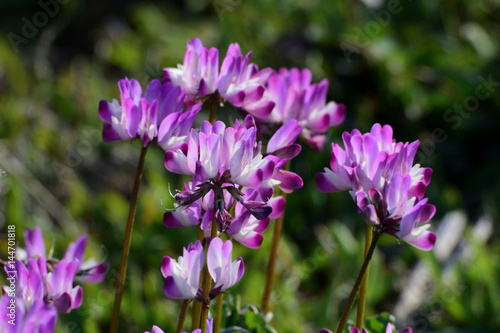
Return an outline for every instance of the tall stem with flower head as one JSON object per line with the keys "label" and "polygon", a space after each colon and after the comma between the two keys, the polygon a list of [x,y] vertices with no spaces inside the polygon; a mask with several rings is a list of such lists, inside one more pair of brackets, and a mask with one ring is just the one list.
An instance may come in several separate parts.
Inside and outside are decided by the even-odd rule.
{"label": "tall stem with flower head", "polygon": [[125,233],[125,237],[122,249],[121,257],[116,287],[115,297],[112,317],[110,329],[110,333],[116,333],[118,330],[118,325],[121,302],[124,290],[128,260],[135,216],[138,195],[143,172],[143,169],[148,146],[147,145],[142,147],[141,154],[139,160],[131,199]]}
{"label": "tall stem with flower head", "polygon": [[[195,301],[193,305],[192,312],[192,330],[198,328],[200,324],[202,309],[203,304],[201,302]],[[213,125],[216,120],[217,98],[212,95],[209,98],[209,122]],[[202,241],[204,238],[204,233],[201,227],[198,231],[198,240]],[[202,283],[200,286],[203,290],[203,279],[200,279],[201,283]]]}
{"label": "tall stem with flower head", "polygon": [[362,283],[365,277],[365,274],[367,270],[378,241],[381,235],[380,233],[374,233],[373,239],[364,259],[363,263],[354,285],[347,302],[337,329],[336,333],[340,333],[344,332],[345,327],[353,306]]}

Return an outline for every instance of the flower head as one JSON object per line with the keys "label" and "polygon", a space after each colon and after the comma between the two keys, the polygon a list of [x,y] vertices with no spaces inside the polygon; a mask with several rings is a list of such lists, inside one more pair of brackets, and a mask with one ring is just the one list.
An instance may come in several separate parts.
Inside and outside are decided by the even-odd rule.
{"label": "flower head", "polygon": [[375,227],[375,231],[387,233],[395,236],[422,250],[432,250],[436,239],[435,233],[427,231],[428,225],[423,225],[430,220],[435,212],[435,207],[427,203],[427,199],[423,198],[426,186],[429,184],[432,173],[431,168],[421,168],[419,164],[413,165],[413,160],[417,151],[419,142],[405,143],[395,141],[392,136],[392,128],[388,125],[374,124],[370,133],[362,134],[357,130],[342,134],[345,150],[336,144],[332,144],[332,151],[330,165],[331,169],[325,168],[325,172],[316,174],[316,179],[319,190],[326,193],[348,190],[355,201],[358,211],[364,214],[367,222]]}
{"label": "flower head", "polygon": [[158,80],[151,81],[143,95],[139,82],[127,78],[119,81],[121,104],[116,99],[110,103],[102,99],[99,105],[99,116],[105,123],[103,127],[103,139],[107,142],[140,138],[145,146],[155,139],[164,150],[180,148],[184,144],[195,117],[202,107],[198,104],[193,105],[184,112],[182,110],[184,105],[185,91],[169,82],[163,84]]}
{"label": "flower head", "polygon": [[225,291],[239,281],[243,275],[244,269],[243,259],[240,257],[233,261],[232,260],[232,242],[228,239],[225,243],[219,238],[217,237],[212,239],[209,246],[207,257],[207,264],[209,272],[214,281],[214,285],[211,291],[211,298],[213,298],[221,292]]}
{"label": "flower head", "polygon": [[247,128],[236,121],[234,127],[227,127],[219,120],[212,125],[206,121],[202,123],[199,133],[192,129],[187,150],[167,151],[165,157],[165,167],[171,172],[193,176],[192,189],[185,191],[179,191],[175,197],[177,201],[178,207],[188,207],[209,193],[213,196],[208,208],[212,209],[218,223],[220,231],[225,230],[225,226],[231,217],[227,210],[230,206],[226,194],[230,194],[232,198],[247,208],[253,216],[260,220],[265,219],[273,209],[264,202],[254,202],[246,200],[241,192],[237,187],[256,189],[262,185],[263,181],[271,177],[275,169],[275,161],[270,157],[263,157],[260,151],[260,146],[256,141],[256,131],[254,127]]}
{"label": "flower head", "polygon": [[163,259],[161,269],[162,275],[165,277],[164,292],[167,297],[175,299],[194,299],[198,294],[200,283],[200,273],[203,267],[204,261],[204,251],[200,241],[198,241],[194,244],[191,244],[183,250],[183,256],[181,256],[176,260],[166,256]]}
{"label": "flower head", "polygon": [[[164,68],[163,73],[163,81],[172,83],[186,89],[188,96],[188,103],[192,104],[209,98],[218,102],[228,102],[237,107],[244,107],[261,99],[265,89],[264,85],[273,71],[269,69],[259,70],[257,66],[251,62],[251,52],[243,57],[239,45],[235,43],[230,45],[219,71],[219,52],[216,48],[206,49],[197,37],[192,40],[188,42],[183,64],[175,68]],[[254,114],[263,116],[267,116],[271,111],[274,105],[271,101],[267,101],[259,108],[254,108]]]}
{"label": "flower head", "polygon": [[[76,279],[84,283],[100,283],[105,277],[107,270],[107,265],[105,261],[99,262],[93,259],[84,261],[84,255],[86,247],[87,235],[81,235],[76,241],[69,244],[63,258],[67,263],[76,262],[75,280]],[[52,257],[52,253],[46,254],[45,245],[41,229],[37,226],[32,229],[25,229],[24,232],[25,245],[26,249],[18,248],[16,252],[17,259],[27,263],[29,258],[43,258],[51,272],[61,260]]]}
{"label": "flower head", "polygon": [[341,104],[337,104],[333,101],[326,103],[328,87],[328,81],[325,79],[317,84],[311,84],[311,72],[307,69],[300,70],[295,68],[289,69],[282,68],[277,72],[273,73],[267,82],[267,86],[262,99],[253,103],[245,106],[245,110],[253,114],[255,109],[261,109],[264,103],[272,102],[274,106],[271,113],[266,116],[259,114],[255,115],[258,121],[282,124],[291,119],[297,120],[298,124],[303,128],[302,135],[305,140],[311,147],[317,151],[322,150],[324,145],[325,137],[324,133],[331,127],[337,126],[343,122],[345,118],[345,107]]}
{"label": "flower head", "polygon": [[[190,244],[187,249],[184,249],[183,255],[176,260],[166,256],[164,257],[161,268],[162,275],[165,277],[164,292],[166,297],[176,299],[198,299],[204,302],[203,292],[200,288],[200,273],[203,268],[204,260],[204,251],[200,241],[198,241],[194,244]],[[230,240],[223,242],[220,238],[216,237],[210,241],[207,256],[207,264],[209,272],[214,282],[214,285],[209,292],[210,299],[215,298],[220,292],[225,291],[241,279],[244,271],[244,266],[242,258],[238,258],[233,262],[231,261],[232,251],[232,244]]]}

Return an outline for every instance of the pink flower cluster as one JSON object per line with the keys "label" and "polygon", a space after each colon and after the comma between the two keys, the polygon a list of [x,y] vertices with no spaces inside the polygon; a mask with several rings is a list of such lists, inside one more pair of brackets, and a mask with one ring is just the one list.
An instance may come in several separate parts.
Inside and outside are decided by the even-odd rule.
{"label": "pink flower cluster", "polygon": [[[191,130],[187,151],[167,151],[165,158],[165,167],[171,172],[193,176],[192,183],[186,185],[186,191],[179,191],[175,196],[179,210],[165,213],[164,222],[166,227],[175,227],[201,224],[201,228],[209,235],[213,215],[218,221],[219,232],[224,232],[246,245],[253,248],[259,247],[262,240],[261,234],[267,227],[269,217],[274,218],[281,216],[284,200],[281,196],[273,197],[273,190],[276,185],[289,192],[302,186],[302,179],[294,173],[282,170],[285,163],[300,152],[300,146],[293,144],[298,134],[298,126],[296,120],[291,120],[271,138],[268,148],[272,153],[261,154],[262,143],[256,141],[257,132],[252,117],[248,116],[243,126],[236,120],[234,127],[227,127],[221,122],[215,122],[213,126],[208,122],[203,122],[199,131]],[[231,215],[227,209],[235,204],[235,217]]]}
{"label": "pink flower cluster", "polygon": [[283,68],[276,72],[268,68],[259,70],[257,65],[250,63],[251,53],[243,57],[239,45],[235,43],[230,45],[219,73],[218,66],[218,51],[214,48],[207,50],[198,38],[188,41],[183,65],[173,68],[167,68],[163,70],[164,82],[171,82],[187,90],[190,103],[194,103],[208,99],[218,102],[227,102],[251,114],[260,122],[280,125],[291,119],[297,120],[302,129],[303,138],[314,149],[318,151],[322,150],[326,139],[324,133],[331,127],[341,124],[345,118],[345,107],[341,104],[326,101],[328,86],[326,78],[318,84],[311,84],[312,73],[307,69],[300,70],[295,68],[289,70]]}
{"label": "pink flower cluster", "polygon": [[102,99],[99,105],[99,118],[105,122],[103,129],[103,139],[107,142],[140,138],[146,147],[153,139],[165,150],[176,149],[182,146],[185,142],[194,120],[201,108],[201,104],[196,104],[183,111],[185,95],[181,88],[170,83],[162,83],[158,80],[151,81],[143,95],[139,82],[135,80],[125,79],[119,81],[121,104],[115,99],[110,103]]}
{"label": "pink flower cluster", "polygon": [[401,239],[422,250],[432,250],[436,239],[435,233],[427,231],[429,226],[427,223],[435,213],[435,207],[427,203],[427,199],[423,198],[426,186],[430,183],[432,172],[431,168],[422,168],[419,164],[413,165],[413,161],[418,148],[419,142],[405,143],[394,141],[392,128],[388,125],[375,124],[369,133],[361,134],[358,130],[354,130],[350,133],[344,132],[342,136],[345,150],[333,142],[330,164],[331,169],[325,168],[325,172],[316,174],[317,185],[320,191],[327,193],[349,190],[356,204],[359,213],[363,213],[367,223],[374,226],[376,231],[386,233]]}
{"label": "pink flower cluster", "polygon": [[[145,148],[153,141],[165,150],[164,166],[170,172],[191,177],[182,190],[176,190],[174,209],[165,213],[163,223],[168,228],[196,226],[204,232],[205,250],[200,241],[190,244],[177,259],[165,256],[160,270],[165,279],[164,294],[171,299],[196,299],[208,307],[209,301],[241,280],[244,270],[243,258],[232,260],[233,241],[222,242],[221,233],[250,248],[259,248],[270,220],[282,216],[286,202],[283,195],[275,195],[276,186],[284,193],[290,193],[304,186],[301,177],[285,168],[288,162],[297,156],[302,148],[296,142],[299,137],[315,151],[324,149],[327,131],[345,120],[345,106],[331,101],[327,102],[328,80],[312,84],[312,73],[307,69],[261,69],[251,61],[251,52],[244,56],[236,43],[230,45],[219,69],[219,51],[214,48],[206,49],[199,38],[188,41],[183,63],[176,68],[164,68],[162,81],[152,80],[144,93],[136,80],[123,79],[119,82],[121,102],[100,101],[99,116],[104,121],[103,140],[110,141],[140,138]],[[343,134],[344,149],[333,142],[330,168],[316,175],[317,185],[321,192],[334,192],[349,190],[358,210],[377,233],[388,233],[423,250],[433,249],[436,234],[426,230],[436,208],[423,197],[433,170],[412,164],[419,142],[405,143],[394,141],[391,127],[375,124],[369,133],[363,134],[357,130]],[[221,121],[196,121],[196,117],[206,101],[211,112],[221,103],[231,103],[245,118],[228,125]],[[69,291],[70,284],[58,281],[63,284],[51,298],[62,307],[79,303],[78,289]],[[200,283],[200,275],[205,263],[211,279],[210,290],[204,290]],[[72,272],[79,270],[66,256],[58,265]],[[34,259],[28,263],[28,269],[45,266]],[[164,332],[155,325],[151,332]],[[66,292],[66,298],[56,302]],[[208,332],[213,327],[209,321]]]}
{"label": "pink flower cluster", "polygon": [[[74,242],[69,245],[64,256],[61,260],[47,256],[44,241],[40,228],[36,227],[32,230],[26,229],[24,234],[26,249],[17,249],[17,259],[15,263],[15,269],[10,271],[16,272],[15,291],[12,291],[10,286],[2,286],[3,295],[0,301],[0,317],[9,318],[5,311],[10,311],[6,305],[15,300],[15,314],[16,322],[15,326],[3,321],[0,325],[1,331],[12,332],[53,332],[57,317],[57,312],[68,313],[82,305],[83,290],[81,286],[73,286],[76,280],[85,283],[99,283],[104,279],[107,268],[106,262],[83,261],[86,244],[87,236],[83,235]],[[9,276],[9,270],[7,266],[5,268]]]}

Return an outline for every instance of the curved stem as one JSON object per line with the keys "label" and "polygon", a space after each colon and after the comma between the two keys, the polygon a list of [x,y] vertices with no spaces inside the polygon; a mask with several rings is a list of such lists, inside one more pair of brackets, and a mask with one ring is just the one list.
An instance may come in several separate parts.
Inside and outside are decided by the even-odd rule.
{"label": "curved stem", "polygon": [[[356,326],[359,330],[361,332],[363,324],[363,320],[365,307],[367,288],[367,286],[369,271],[369,264],[361,284],[357,312],[356,322]],[[373,227],[367,224],[366,229],[365,245],[364,256],[366,258],[369,249],[372,241],[372,235]]]}
{"label": "curved stem", "polygon": [[377,243],[381,235],[378,233],[374,233],[371,245],[366,255],[361,268],[354,285],[344,310],[339,324],[336,333],[342,333],[344,330],[351,311],[361,284],[368,266],[371,259]]}
{"label": "curved stem", "polygon": [[118,324],[121,302],[124,290],[127,266],[133,229],[138,196],[143,170],[146,155],[148,146],[143,146],[138,164],[132,195],[130,202],[129,212],[126,226],[124,242],[123,244],[119,269],[116,286],[116,290],[114,302],[113,311],[110,329],[109,333],[116,333],[118,329]]}
{"label": "curved stem", "polygon": [[[261,307],[263,313],[266,315],[269,309],[270,298],[273,286],[275,270],[275,267],[280,239],[281,237],[284,219],[285,215],[286,205],[282,215],[277,219],[276,218],[275,223],[272,242],[267,271],[266,283],[262,300]],[[286,193],[280,189],[279,194],[286,200]],[[290,162],[287,162],[284,169],[288,171],[290,168]]]}
{"label": "curved stem", "polygon": [[184,300],[179,317],[178,325],[177,326],[176,333],[181,333],[182,329],[184,325],[185,319],[187,314],[188,308],[190,301],[191,300],[188,299]]}

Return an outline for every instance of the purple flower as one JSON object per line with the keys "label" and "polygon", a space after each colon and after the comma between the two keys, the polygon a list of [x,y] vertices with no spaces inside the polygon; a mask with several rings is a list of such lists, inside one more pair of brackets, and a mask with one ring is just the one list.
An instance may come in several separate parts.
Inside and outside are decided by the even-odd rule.
{"label": "purple flower", "polygon": [[[271,207],[262,202],[252,202],[246,200],[236,186],[240,186],[252,189],[257,189],[262,185],[263,181],[271,177],[275,168],[275,163],[271,157],[263,157],[260,151],[260,145],[256,141],[256,131],[254,127],[247,128],[236,121],[234,127],[227,127],[219,120],[212,125],[204,120],[198,133],[192,129],[187,150],[167,151],[165,157],[165,167],[171,172],[193,176],[193,184],[190,190],[180,191],[175,195],[178,208],[185,208],[212,192],[213,197],[207,208],[212,209],[218,223],[219,231],[225,230],[226,225],[231,217],[227,210],[230,206],[225,195],[229,192],[233,198],[244,206],[259,220],[265,219],[271,212]],[[211,215],[206,218],[211,219]]]}
{"label": "purple flower", "polygon": [[[213,319],[209,320],[207,320],[206,332],[208,333],[212,333],[213,321]],[[147,331],[143,333],[164,333],[164,331],[158,327],[159,326],[154,325],[151,331],[152,332]],[[201,329],[196,329],[191,333],[201,333]],[[181,333],[187,333],[185,331]]]}
{"label": "purple flower", "polygon": [[[204,258],[204,251],[200,241],[198,241],[194,244],[190,244],[187,249],[185,248],[182,256],[175,260],[167,256],[164,257],[161,268],[162,275],[165,277],[164,292],[166,297],[176,299],[198,299],[204,302],[203,295],[203,291],[199,288],[200,284],[200,273],[203,268]],[[221,239],[217,237],[210,241],[207,257],[207,264],[209,272],[214,282],[214,287],[209,291],[211,300],[221,292],[226,290],[239,281],[243,274],[244,270],[243,260],[240,257],[231,263],[232,248],[232,244],[229,240],[223,243]]]}
{"label": "purple flower", "polygon": [[76,261],[78,264],[77,270],[75,278],[76,279],[84,283],[99,283],[103,281],[107,270],[107,266],[106,262],[98,262],[93,259],[85,261],[83,259],[86,246],[87,239],[87,235],[82,235],[74,242],[69,244],[63,259],[65,259],[69,262]]}
{"label": "purple flower", "polygon": [[[197,37],[188,42],[183,64],[175,68],[164,68],[163,73],[163,81],[172,83],[186,89],[188,95],[189,105],[207,98],[220,102],[226,101],[237,107],[244,107],[248,104],[252,104],[261,99],[265,89],[264,84],[272,73],[271,69],[259,70],[256,64],[250,63],[251,53],[243,56],[238,43],[230,44],[219,73],[218,50],[214,48],[208,50]],[[270,100],[252,111],[255,115],[266,116],[270,113],[274,105]]]}
{"label": "purple flower", "polygon": [[34,332],[43,333],[50,333],[54,332],[57,319],[57,312],[55,308],[47,305],[41,300],[37,300],[30,304],[28,304],[21,298],[12,298],[5,294],[0,299],[0,319],[0,332],[11,333],[30,333]]}
{"label": "purple flower", "polygon": [[208,121],[204,121],[201,125],[200,131],[191,130],[187,153],[179,149],[175,151],[166,151],[165,166],[169,171],[180,174],[195,176],[200,183],[210,180],[221,180],[226,183],[231,183],[252,188],[258,188],[266,176],[269,177],[274,167],[274,163],[268,159],[264,159],[260,152],[254,150],[256,143],[256,131],[253,127],[248,129],[236,122],[234,127],[226,127],[223,122],[218,121],[211,125]]}
{"label": "purple flower", "polygon": [[193,102],[199,97],[203,97],[207,95],[212,94],[216,91],[219,74],[219,69],[218,50],[215,48],[208,49],[203,47],[202,43],[198,38],[194,38],[193,41],[187,41],[187,49],[184,58],[184,63],[176,68],[165,68],[163,71],[163,82],[171,82],[175,85],[181,87],[187,91],[188,99]]}
{"label": "purple flower", "polygon": [[229,239],[224,243],[220,238],[217,237],[212,239],[209,246],[207,257],[207,264],[209,272],[215,283],[210,294],[212,299],[221,292],[225,291],[239,281],[243,275],[244,269],[243,259],[240,257],[233,261],[232,260],[232,243]]}
{"label": "purple flower", "polygon": [[204,251],[200,241],[198,241],[194,244],[191,244],[183,250],[183,256],[181,256],[176,260],[166,256],[163,259],[161,269],[162,275],[165,277],[164,292],[167,297],[175,299],[193,299],[197,296],[200,284],[200,273],[203,267],[204,261]]}
{"label": "purple flower", "polygon": [[[28,267],[26,267],[22,261],[15,260],[15,269],[10,271],[5,267],[7,274],[8,280],[11,284],[15,282],[15,290],[11,290],[11,286],[3,286],[2,290],[4,294],[0,300],[0,316],[3,320],[0,321],[0,331],[3,332],[53,332],[57,316],[57,312],[55,307],[49,306],[50,302],[46,301],[46,287],[44,284],[46,276],[42,276],[38,270],[36,259],[30,257]],[[44,262],[44,258],[39,256],[39,260]]]}
{"label": "purple flower", "polygon": [[247,190],[246,195],[250,200],[261,201],[267,201],[268,205],[272,207],[272,211],[270,215],[264,219],[259,220],[252,215],[249,210],[246,209],[243,204],[237,202],[235,206],[235,216],[226,230],[226,234],[243,245],[254,249],[259,248],[263,240],[263,236],[262,234],[267,228],[271,219],[276,219],[283,213],[285,204],[285,199],[280,196],[272,198],[268,200],[261,197],[261,191],[255,190]]}
{"label": "purple flower", "polygon": [[[260,190],[243,189],[244,194],[239,191],[233,195],[241,198],[242,202],[235,201],[233,196],[228,192],[234,192],[234,188],[229,191],[224,191],[224,201],[227,206],[235,205],[234,217],[229,221],[221,231],[224,232],[235,240],[250,248],[259,248],[263,240],[262,233],[266,230],[270,220],[278,218],[283,212],[285,204],[285,200],[280,196],[270,198],[272,191]],[[167,211],[164,215],[164,225],[168,228],[173,228],[200,225],[201,229],[204,230],[206,238],[210,238],[213,212],[214,192],[210,191],[204,197],[199,199],[188,207],[174,211]],[[185,185],[186,193],[191,193],[190,186]],[[267,211],[270,207],[272,211],[269,216]],[[263,201],[267,202],[267,205],[261,206]],[[253,215],[264,218],[260,220]],[[251,208],[256,203],[257,208]],[[263,213],[266,217],[258,215]],[[261,213],[257,209],[262,209]],[[243,197],[249,200],[243,200]]]}
{"label": "purple flower", "polygon": [[[84,283],[100,283],[104,278],[107,270],[107,266],[106,262],[98,262],[93,259],[85,261],[83,259],[86,246],[87,236],[82,234],[75,242],[69,244],[65,254],[63,258],[69,263],[76,260],[77,268],[74,278]],[[35,227],[32,229],[25,229],[24,234],[26,250],[18,248],[16,254],[19,260],[26,262],[29,258],[37,258],[42,257],[51,270],[58,264],[59,260],[46,255],[45,246],[42,233],[40,227]]]}
{"label": "purple flower", "polygon": [[165,150],[181,148],[185,143],[195,117],[201,109],[201,104],[193,105],[184,112],[182,110],[184,103],[185,91],[169,82],[162,84],[158,79],[150,82],[144,94],[137,80],[126,79],[119,81],[121,104],[114,100],[110,103],[104,100],[99,101],[99,116],[105,123],[103,129],[103,140],[107,142],[133,139],[137,137],[143,141],[143,145],[147,146],[154,139]]}
{"label": "purple flower", "polygon": [[[28,259],[27,267],[26,271],[30,280],[30,285],[34,275],[39,275],[43,284],[43,299],[45,303],[56,307],[59,312],[68,313],[73,309],[80,307],[83,299],[83,291],[82,287],[78,286],[73,287],[73,281],[78,265],[76,261],[68,262],[64,259],[58,262],[53,271],[47,271],[47,264],[44,257],[40,257],[37,259],[32,258]],[[19,269],[21,271],[25,270],[23,262],[18,261]],[[33,282],[38,280],[37,277]],[[38,291],[39,289],[34,289]]]}
{"label": "purple flower", "polygon": [[27,257],[36,258],[40,256],[46,258],[45,246],[42,233],[40,227],[35,227],[33,230],[27,229],[24,230],[24,236],[26,249],[26,253]]}
{"label": "purple flower", "polygon": [[319,190],[326,193],[348,190],[355,201],[359,212],[364,214],[367,222],[375,227],[375,231],[387,233],[395,236],[422,250],[432,250],[436,239],[435,233],[427,231],[428,225],[423,225],[430,220],[435,212],[435,207],[427,203],[427,199],[423,198],[426,186],[429,184],[432,173],[431,168],[421,168],[419,164],[413,165],[413,160],[417,151],[419,142],[405,143],[395,141],[392,136],[392,128],[388,125],[374,124],[370,133],[362,134],[356,129],[350,133],[344,132],[343,137],[345,151],[338,144],[332,144],[332,151],[330,165],[331,169],[325,168],[325,172],[316,174],[316,179]]}
{"label": "purple flower", "polygon": [[[245,110],[255,115],[260,122],[280,123],[282,124],[291,119],[296,119],[298,123],[303,129],[302,134],[305,140],[314,150],[319,151],[323,149],[325,138],[324,133],[331,127],[337,126],[343,122],[345,118],[345,109],[344,105],[333,102],[326,103],[328,87],[328,81],[325,79],[317,84],[311,84],[311,72],[307,69],[299,70],[295,68],[289,69],[282,68],[271,76],[267,82],[267,87],[262,99],[251,104],[244,105]],[[271,102],[275,105],[268,117],[261,114],[255,114],[255,110],[261,109],[265,104]]]}

